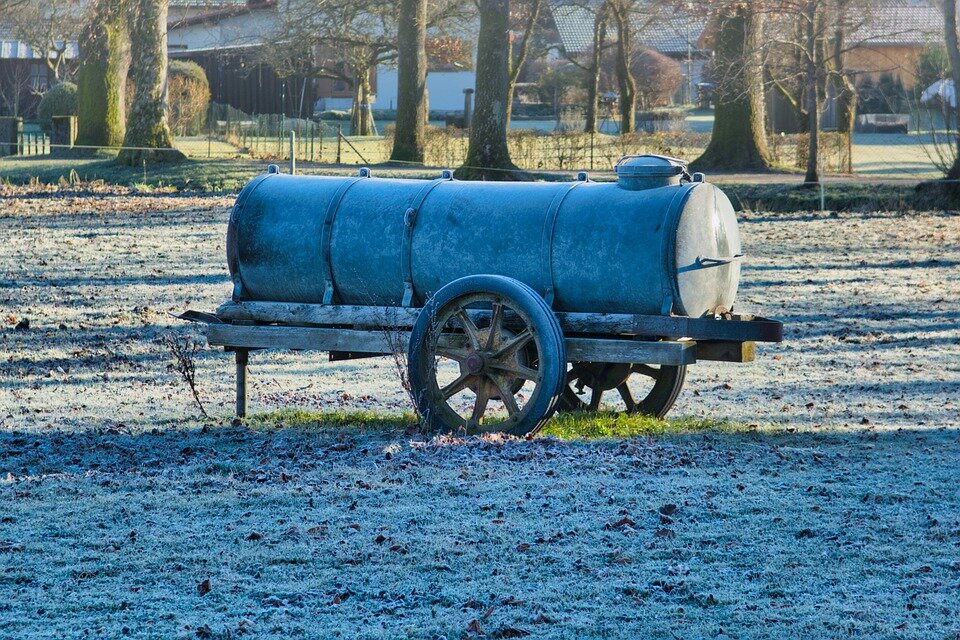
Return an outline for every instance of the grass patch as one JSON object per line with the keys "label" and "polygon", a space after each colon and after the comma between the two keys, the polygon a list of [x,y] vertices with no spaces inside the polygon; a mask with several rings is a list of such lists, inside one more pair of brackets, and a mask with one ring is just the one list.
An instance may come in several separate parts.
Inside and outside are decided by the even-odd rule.
{"label": "grass patch", "polygon": [[[87,184],[97,182],[144,191],[171,189],[178,191],[237,192],[255,176],[265,172],[269,164],[278,164],[284,172],[289,170],[289,161],[244,159],[191,159],[180,163],[129,167],[116,164],[111,157],[102,155],[91,158],[55,159],[49,158],[17,158],[0,160],[0,181],[13,185],[37,184],[81,188]],[[356,174],[357,165],[326,165],[298,162],[298,173],[308,175],[329,175],[340,176]],[[377,169],[376,175],[409,178],[435,178],[439,173],[439,169],[382,167]]]}
{"label": "grass patch", "polygon": [[747,426],[736,423],[690,417],[663,420],[644,415],[630,415],[612,412],[604,412],[594,413],[583,412],[557,415],[543,430],[541,434],[569,440],[585,440],[630,438],[642,436],[667,436],[706,432],[740,432],[748,430]]}
{"label": "grass patch", "polygon": [[[907,183],[869,183],[841,182],[843,183],[824,183],[824,204],[827,211],[901,211],[937,208],[951,208],[956,202],[929,202],[929,198],[924,198],[921,205],[915,185]],[[720,185],[731,201],[737,211],[755,211],[787,213],[821,210],[820,187],[778,183],[762,184],[742,184],[732,183]]]}
{"label": "grass patch", "polygon": [[[82,190],[88,185],[99,182],[140,192],[180,191],[236,193],[255,176],[264,172],[271,161],[238,158],[228,159],[192,159],[181,163],[136,167],[118,166],[110,156],[101,155],[93,158],[17,158],[0,160],[0,182],[13,185],[57,185],[65,189]],[[825,208],[830,211],[898,211],[960,208],[960,190],[919,187],[909,182],[868,182],[825,182]],[[784,174],[784,182],[738,183],[720,181],[719,185],[727,194],[736,209],[780,213],[815,211],[820,210],[820,188],[796,184],[793,176]],[[398,178],[434,178],[440,169],[428,167],[402,167],[385,165],[373,165],[375,176]],[[356,166],[298,162],[298,174],[344,176],[355,174]],[[529,172],[536,180],[569,181],[572,175],[568,172]],[[597,171],[593,177],[599,181],[615,179],[611,172]],[[281,161],[274,161],[286,172],[289,166]]]}
{"label": "grass patch", "polygon": [[[540,434],[567,440],[584,440],[630,438],[642,436],[664,436],[709,432],[740,432],[748,430],[746,426],[735,423],[689,417],[663,420],[641,415],[629,415],[610,412],[557,414]],[[390,414],[371,411],[350,411],[316,412],[298,408],[290,408],[251,416],[245,423],[255,429],[293,428],[297,429],[342,430],[346,433],[357,431],[374,432],[407,432],[418,423],[414,413]]]}

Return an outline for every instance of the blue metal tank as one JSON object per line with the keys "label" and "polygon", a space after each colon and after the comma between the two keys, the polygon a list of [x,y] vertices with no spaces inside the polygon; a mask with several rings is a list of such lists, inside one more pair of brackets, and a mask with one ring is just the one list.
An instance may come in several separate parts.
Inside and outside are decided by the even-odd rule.
{"label": "blue metal tank", "polygon": [[541,293],[556,310],[601,313],[675,314],[694,316],[732,308],[739,280],[740,239],[733,207],[722,191],[696,175],[688,177],[682,162],[659,156],[629,156],[617,164],[617,183],[592,183],[583,175],[574,183],[494,183],[451,180],[448,173],[434,181],[373,178],[367,170],[352,178],[294,176],[271,173],[257,177],[240,193],[229,221],[227,251],[236,300],[395,306],[419,305],[446,283],[474,274],[498,274],[518,279]]}

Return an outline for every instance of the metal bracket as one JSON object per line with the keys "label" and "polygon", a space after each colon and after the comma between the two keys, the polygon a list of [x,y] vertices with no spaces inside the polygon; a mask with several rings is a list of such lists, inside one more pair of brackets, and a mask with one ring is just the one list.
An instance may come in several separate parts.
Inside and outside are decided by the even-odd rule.
{"label": "metal bracket", "polygon": [[335,292],[335,285],[333,275],[331,254],[332,228],[338,210],[343,199],[350,188],[359,182],[370,177],[369,169],[364,168],[360,170],[360,175],[342,183],[334,195],[330,202],[325,215],[321,236],[321,255],[324,269],[325,287],[322,304],[333,304]]}
{"label": "metal bracket", "polygon": [[589,178],[584,171],[577,175],[577,180],[566,189],[556,194],[551,203],[545,218],[541,241],[541,273],[545,274],[544,299],[548,305],[553,305],[555,294],[555,289],[552,262],[552,255],[553,241],[556,221],[563,203],[566,198],[573,190],[582,185],[590,183]]}
{"label": "metal bracket", "polygon": [[402,241],[401,256],[404,284],[404,290],[401,303],[402,307],[409,307],[413,305],[414,291],[412,276],[412,237],[419,211],[428,195],[441,183],[453,180],[452,172],[448,170],[441,171],[441,177],[432,181],[420,190],[404,213],[404,233]]}

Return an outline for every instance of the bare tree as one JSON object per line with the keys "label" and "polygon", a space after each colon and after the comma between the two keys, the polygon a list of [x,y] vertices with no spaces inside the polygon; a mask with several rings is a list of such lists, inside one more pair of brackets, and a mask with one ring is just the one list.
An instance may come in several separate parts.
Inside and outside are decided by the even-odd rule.
{"label": "bare tree", "polygon": [[79,62],[77,75],[78,95],[78,145],[97,147],[118,147],[124,139],[126,111],[125,88],[130,59],[129,37],[125,11],[125,3],[112,0],[94,0],[90,6],[90,19],[85,21],[79,40]]}
{"label": "bare tree", "polygon": [[619,85],[620,129],[621,133],[632,133],[635,128],[635,116],[637,92],[635,79],[632,72],[632,59],[634,51],[633,39],[632,6],[631,0],[609,0],[610,4],[612,17],[617,29],[616,65],[617,77]]}
{"label": "bare tree", "polygon": [[[944,0],[943,6],[946,49],[950,63],[950,69],[956,101],[956,91],[960,88],[960,42],[958,42],[957,21],[957,0]],[[945,176],[946,180],[960,180],[960,123],[958,123],[958,131],[956,137],[956,151],[954,159]]]}
{"label": "bare tree", "polygon": [[471,128],[467,155],[463,166],[457,170],[457,177],[472,179],[501,180],[517,179],[516,168],[511,159],[507,143],[507,110],[509,79],[509,53],[508,32],[510,0],[478,0],[480,23],[477,50],[475,111]]}
{"label": "bare tree", "polygon": [[14,37],[30,46],[34,51],[41,53],[54,81],[60,81],[66,69],[65,62],[72,46],[78,39],[85,16],[85,2],[81,0],[32,0],[31,2],[0,5],[0,21],[4,22],[10,27]]}
{"label": "bare tree", "polygon": [[7,114],[14,116],[22,116],[23,104],[33,93],[29,66],[21,64],[2,65],[2,76],[0,76],[0,83],[6,90],[0,93],[0,105]]}
{"label": "bare tree", "polygon": [[138,165],[143,162],[167,162],[183,160],[185,156],[173,147],[173,136],[168,125],[167,54],[167,30],[168,0],[131,0],[128,6],[131,38],[131,78],[135,86],[135,92],[122,149],[117,157],[118,162],[130,165]]}
{"label": "bare tree", "polygon": [[848,152],[848,171],[851,167],[849,153],[855,123],[857,94],[844,61],[851,50],[870,45],[864,38],[890,37],[902,34],[896,24],[889,26],[889,33],[879,34],[871,12],[875,5],[868,0],[768,0],[775,24],[768,42],[768,69],[771,85],[793,108],[802,127],[810,136],[805,180],[811,184],[819,181],[821,115],[830,89],[836,94],[837,130],[847,136]]}
{"label": "bare tree", "polygon": [[398,34],[398,88],[396,125],[391,160],[417,162],[424,162],[427,113],[426,81],[427,71],[426,41],[427,23],[427,0],[401,0]]}
{"label": "bare tree", "polygon": [[598,8],[594,18],[589,70],[587,84],[587,110],[585,116],[585,133],[597,133],[597,118],[600,87],[601,67],[609,18],[609,4],[604,0]]}
{"label": "bare tree", "polygon": [[514,89],[525,64],[531,56],[532,44],[545,0],[526,0],[526,2],[518,3],[518,9],[512,17],[512,22],[520,22],[520,46],[517,52],[513,51],[514,33],[511,29],[509,62],[510,68],[508,79],[507,108],[506,120],[508,128],[512,115]]}
{"label": "bare tree", "polygon": [[714,45],[715,103],[715,120],[710,142],[706,151],[691,165],[699,169],[748,170],[767,170],[771,164],[766,140],[763,71],[763,13],[757,3],[727,0],[714,7],[713,20],[715,24]]}
{"label": "bare tree", "polygon": [[400,7],[396,0],[285,0],[277,31],[268,37],[268,44],[264,51],[269,63],[280,71],[290,70],[307,75],[337,79],[347,82],[353,89],[353,103],[351,117],[351,133],[358,135],[373,135],[375,128],[370,107],[373,98],[371,75],[378,64],[397,59],[397,35]]}

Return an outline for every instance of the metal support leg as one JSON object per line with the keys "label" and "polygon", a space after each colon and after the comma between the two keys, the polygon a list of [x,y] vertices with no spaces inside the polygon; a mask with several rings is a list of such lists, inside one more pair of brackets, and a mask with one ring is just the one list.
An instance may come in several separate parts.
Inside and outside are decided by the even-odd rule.
{"label": "metal support leg", "polygon": [[238,349],[235,351],[236,365],[236,415],[240,418],[245,418],[247,414],[247,386],[248,360],[249,350],[245,349]]}

